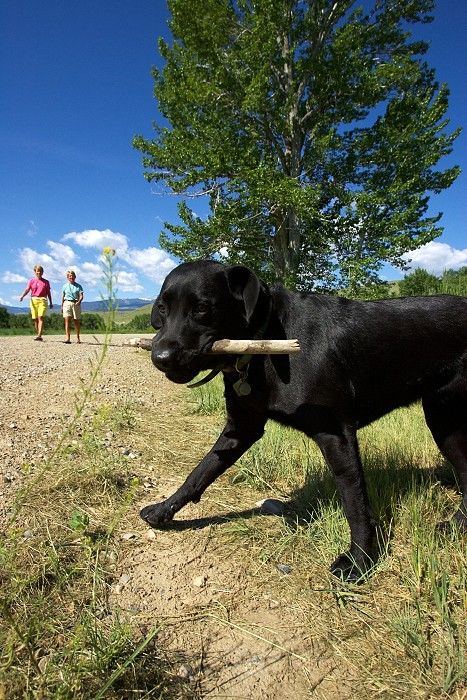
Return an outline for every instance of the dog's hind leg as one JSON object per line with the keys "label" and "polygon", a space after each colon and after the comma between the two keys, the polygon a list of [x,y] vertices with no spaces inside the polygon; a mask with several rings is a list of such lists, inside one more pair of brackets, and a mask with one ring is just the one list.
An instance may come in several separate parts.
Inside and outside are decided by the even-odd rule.
{"label": "dog's hind leg", "polygon": [[[423,397],[422,401],[427,424],[441,453],[452,465],[456,473],[462,496],[462,501],[460,507],[453,517],[453,521],[463,530],[467,533],[467,378],[461,376],[449,385],[432,394]],[[449,526],[449,522],[444,522],[439,525],[440,529],[445,529]]]}
{"label": "dog's hind leg", "polygon": [[355,581],[359,579],[373,567],[376,558],[376,527],[369,503],[360,457],[356,432],[353,428],[344,427],[340,434],[319,433],[312,436],[320,448],[334,476],[345,514],[349,523],[351,534],[351,543],[349,551],[340,555],[331,566],[331,572],[335,575],[348,581]]}

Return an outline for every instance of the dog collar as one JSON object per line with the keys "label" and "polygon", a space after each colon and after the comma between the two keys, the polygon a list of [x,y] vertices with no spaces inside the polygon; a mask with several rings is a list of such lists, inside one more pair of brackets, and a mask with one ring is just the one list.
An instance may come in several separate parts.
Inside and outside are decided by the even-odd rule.
{"label": "dog collar", "polygon": [[196,382],[190,384],[186,384],[187,388],[195,388],[207,383],[220,373],[221,369],[221,368],[216,369],[216,367],[209,372],[209,374],[204,377]]}
{"label": "dog collar", "polygon": [[187,388],[196,388],[209,382],[222,371],[235,371],[239,373],[240,377],[233,385],[233,387],[238,396],[245,396],[251,393],[251,388],[247,380],[248,367],[251,359],[251,354],[244,354],[237,358],[234,366],[225,369],[217,368],[212,369],[206,376],[196,382],[187,385]]}

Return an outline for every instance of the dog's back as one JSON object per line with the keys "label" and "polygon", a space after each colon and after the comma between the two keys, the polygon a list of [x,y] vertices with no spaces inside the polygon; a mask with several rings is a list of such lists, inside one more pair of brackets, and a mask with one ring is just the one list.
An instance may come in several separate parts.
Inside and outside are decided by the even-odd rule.
{"label": "dog's back", "polygon": [[334,404],[336,389],[343,395],[352,392],[358,423],[362,425],[401,405],[407,405],[452,376],[466,370],[463,359],[467,357],[467,298],[444,295],[428,297],[410,297],[377,301],[352,301],[344,298],[313,294],[297,294],[277,287],[272,290],[274,305],[285,331],[286,337],[298,337],[302,351],[299,355],[290,358],[292,374],[310,377],[310,397],[318,392],[323,401],[323,386],[331,395]]}

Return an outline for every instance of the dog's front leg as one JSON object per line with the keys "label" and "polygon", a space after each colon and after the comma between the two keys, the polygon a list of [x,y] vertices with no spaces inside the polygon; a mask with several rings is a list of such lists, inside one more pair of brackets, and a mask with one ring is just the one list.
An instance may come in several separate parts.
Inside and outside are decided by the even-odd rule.
{"label": "dog's front leg", "polygon": [[225,471],[257,440],[261,437],[264,431],[264,423],[263,419],[253,418],[248,424],[244,415],[240,421],[234,421],[230,418],[215,444],[209,452],[191,473],[181,487],[171,496],[161,503],[149,505],[141,510],[140,515],[150,526],[156,527],[172,520],[175,514],[189,502],[198,502],[206,488],[219,476]]}
{"label": "dog's front leg", "polygon": [[331,572],[335,575],[348,581],[355,581],[372,568],[376,557],[375,546],[375,522],[370,507],[359,452],[356,434],[353,429],[345,428],[341,434],[320,434],[314,437],[333,473],[346,517],[349,523],[351,534],[351,543],[349,551],[342,554],[331,564]]}

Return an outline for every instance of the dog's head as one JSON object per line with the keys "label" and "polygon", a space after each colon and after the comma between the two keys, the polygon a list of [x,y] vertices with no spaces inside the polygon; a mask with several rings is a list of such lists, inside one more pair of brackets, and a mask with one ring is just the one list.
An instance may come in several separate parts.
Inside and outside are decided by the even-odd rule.
{"label": "dog's head", "polygon": [[242,266],[227,266],[214,261],[198,261],[181,264],[166,277],[152,310],[151,323],[158,332],[152,343],[152,362],[171,380],[178,383],[188,382],[202,370],[225,367],[232,363],[232,357],[207,354],[215,341],[224,338],[236,339],[250,338],[261,329],[269,315],[270,299],[268,288],[251,270]]}

